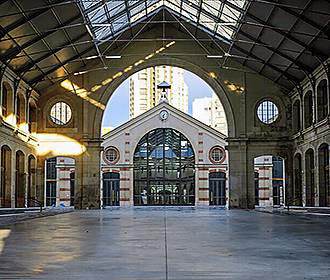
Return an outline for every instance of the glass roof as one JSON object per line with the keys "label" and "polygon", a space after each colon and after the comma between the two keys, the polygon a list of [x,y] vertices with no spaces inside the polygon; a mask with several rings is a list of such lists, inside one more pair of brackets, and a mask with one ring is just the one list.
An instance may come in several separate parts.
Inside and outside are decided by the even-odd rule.
{"label": "glass roof", "polygon": [[79,0],[81,8],[83,12],[89,28],[94,38],[102,41],[112,37],[134,24],[155,13],[163,7],[167,8],[170,12],[187,20],[208,32],[212,35],[219,37],[225,40],[233,37],[238,27],[242,13],[247,7],[247,0],[151,0]]}

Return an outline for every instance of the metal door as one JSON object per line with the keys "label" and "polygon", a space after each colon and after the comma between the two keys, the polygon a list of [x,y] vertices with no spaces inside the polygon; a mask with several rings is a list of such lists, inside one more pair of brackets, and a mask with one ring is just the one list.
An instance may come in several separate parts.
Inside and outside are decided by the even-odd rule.
{"label": "metal door", "polygon": [[103,174],[103,206],[119,206],[120,204],[120,173],[108,172]]}
{"label": "metal door", "polygon": [[222,206],[226,205],[226,174],[223,172],[213,172],[209,174],[209,205],[217,205]]}

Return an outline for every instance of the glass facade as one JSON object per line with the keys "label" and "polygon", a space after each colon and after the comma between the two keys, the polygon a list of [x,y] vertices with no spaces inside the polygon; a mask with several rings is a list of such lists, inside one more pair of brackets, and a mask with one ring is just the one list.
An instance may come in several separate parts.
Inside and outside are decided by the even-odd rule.
{"label": "glass facade", "polygon": [[167,129],[159,128],[150,132],[143,137],[138,144],[134,154],[134,205],[195,205],[195,157],[192,146],[186,137],[179,132],[172,129]]}

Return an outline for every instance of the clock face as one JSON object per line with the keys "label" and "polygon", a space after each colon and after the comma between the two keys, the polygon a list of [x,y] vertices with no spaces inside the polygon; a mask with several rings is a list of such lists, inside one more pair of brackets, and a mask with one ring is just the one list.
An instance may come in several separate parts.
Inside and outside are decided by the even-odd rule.
{"label": "clock face", "polygon": [[166,120],[167,119],[169,114],[168,111],[164,110],[163,109],[160,113],[160,119],[162,120]]}

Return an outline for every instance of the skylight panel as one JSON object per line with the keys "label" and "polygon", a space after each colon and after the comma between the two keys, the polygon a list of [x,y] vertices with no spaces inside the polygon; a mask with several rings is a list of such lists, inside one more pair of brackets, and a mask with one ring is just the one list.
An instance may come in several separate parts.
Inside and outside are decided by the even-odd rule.
{"label": "skylight panel", "polygon": [[213,35],[218,35],[223,38],[231,39],[239,26],[239,21],[242,15],[243,10],[247,8],[247,1],[245,0],[161,0],[114,0],[79,0],[82,11],[95,38],[103,41],[108,37],[113,36],[125,28],[150,15],[160,8],[165,6],[168,10],[173,12],[178,16],[190,20],[191,23],[201,27]]}

